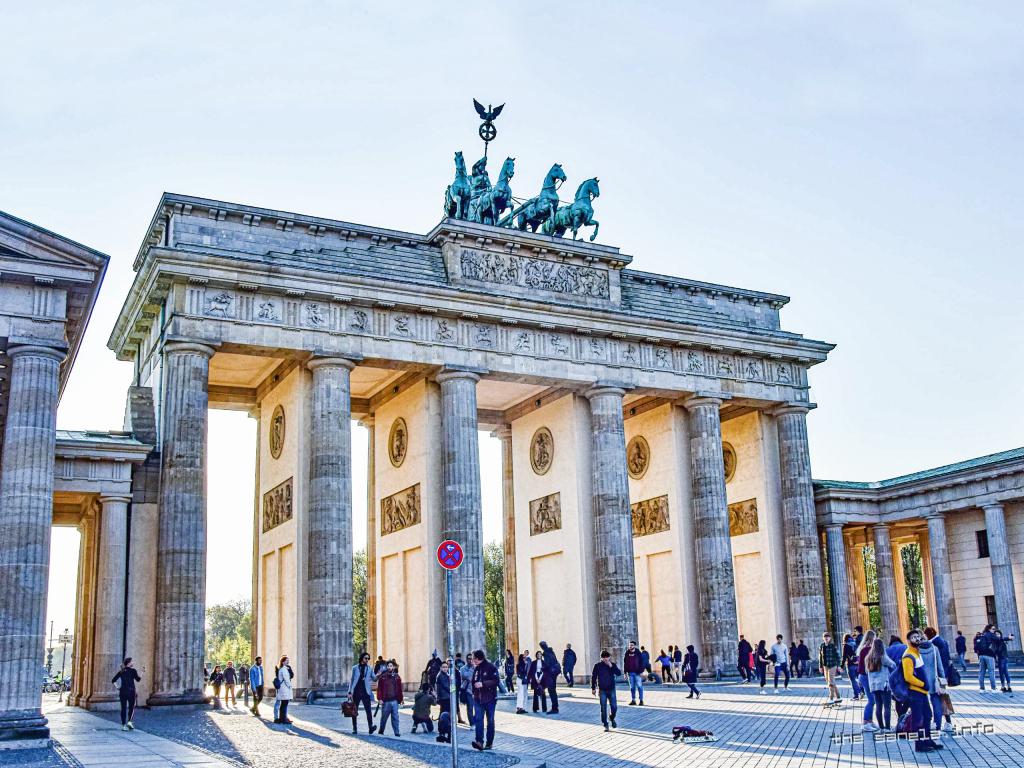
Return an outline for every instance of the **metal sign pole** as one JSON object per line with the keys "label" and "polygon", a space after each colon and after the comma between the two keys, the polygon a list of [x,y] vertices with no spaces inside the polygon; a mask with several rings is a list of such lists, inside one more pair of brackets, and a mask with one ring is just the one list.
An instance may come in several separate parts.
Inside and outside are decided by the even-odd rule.
{"label": "metal sign pole", "polygon": [[454,623],[452,593],[452,570],[446,568],[446,599],[448,646],[448,654],[451,666],[449,677],[450,703],[450,716],[452,755],[452,768],[458,768],[458,747],[457,724],[458,701],[457,696],[454,641]]}

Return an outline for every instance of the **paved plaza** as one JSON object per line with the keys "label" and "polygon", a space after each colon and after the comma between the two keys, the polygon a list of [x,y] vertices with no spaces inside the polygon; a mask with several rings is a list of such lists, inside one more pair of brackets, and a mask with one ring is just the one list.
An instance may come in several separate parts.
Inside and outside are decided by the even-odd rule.
{"label": "paved plaza", "polygon": [[[563,689],[559,716],[516,716],[511,700],[500,702],[496,751],[482,754],[469,749],[468,731],[460,729],[464,751],[462,764],[470,768],[509,766],[563,768],[705,766],[732,768],[817,768],[821,766],[885,766],[925,765],[998,767],[1017,765],[1024,742],[1024,698],[964,686],[954,691],[955,724],[975,732],[941,740],[947,749],[932,755],[915,755],[911,744],[857,737],[863,708],[848,701],[841,710],[822,709],[823,691],[818,680],[794,682],[789,693],[760,696],[755,685],[708,684],[701,700],[687,700],[684,687],[650,686],[644,708],[628,706],[628,695],[620,697],[619,729],[606,734],[600,726],[597,703],[586,688]],[[65,765],[211,768],[225,766],[264,768],[314,768],[326,766],[407,768],[450,764],[449,750],[429,737],[412,734],[409,710],[402,712],[402,737],[351,735],[350,724],[335,707],[294,705],[292,727],[260,722],[240,707],[223,711],[139,710],[136,732],[122,733],[115,713],[96,714],[61,706],[54,699],[45,706],[57,747],[55,753],[0,753],[0,763],[38,768]],[[714,744],[673,744],[670,733],[675,724],[713,731],[719,739]]]}

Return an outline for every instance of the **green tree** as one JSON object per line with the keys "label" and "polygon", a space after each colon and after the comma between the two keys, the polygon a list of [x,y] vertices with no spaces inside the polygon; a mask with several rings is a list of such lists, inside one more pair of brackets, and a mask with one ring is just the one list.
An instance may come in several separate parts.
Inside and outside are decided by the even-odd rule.
{"label": "green tree", "polygon": [[864,565],[865,579],[867,590],[867,599],[869,603],[869,623],[871,627],[882,627],[876,560],[874,548],[866,546],[861,548]]}
{"label": "green tree", "polygon": [[923,586],[924,574],[920,546],[915,543],[902,546],[900,555],[903,571],[909,623],[911,627],[923,628],[928,624],[928,618],[927,609],[924,598]]}
{"label": "green tree", "polygon": [[352,597],[353,609],[353,657],[357,658],[367,647],[368,638],[367,591],[367,556],[365,550],[354,553],[353,564],[353,593]]}
{"label": "green tree", "polygon": [[488,656],[492,659],[501,659],[503,655],[505,618],[504,613],[504,554],[503,545],[498,542],[491,542],[484,546],[484,599],[485,621],[485,643]]}
{"label": "green tree", "polygon": [[223,665],[228,661],[248,663],[251,659],[251,635],[252,621],[251,600],[242,599],[209,606],[206,610],[206,661]]}

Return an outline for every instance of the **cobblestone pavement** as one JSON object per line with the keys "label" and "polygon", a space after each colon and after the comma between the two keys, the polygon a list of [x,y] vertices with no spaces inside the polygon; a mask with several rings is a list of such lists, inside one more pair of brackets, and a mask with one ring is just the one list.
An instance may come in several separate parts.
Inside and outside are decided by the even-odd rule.
{"label": "cobblestone pavement", "polygon": [[[628,706],[628,691],[619,690],[619,728],[606,734],[600,724],[598,703],[587,688],[561,689],[560,715],[515,715],[513,701],[500,701],[494,753],[481,753],[469,750],[469,730],[459,729],[465,768],[500,768],[518,763],[520,768],[544,764],[551,768],[645,768],[715,766],[732,768],[840,768],[867,766],[984,766],[990,768],[1020,765],[1024,744],[1024,697],[991,692],[981,693],[966,674],[965,685],[953,690],[954,723],[965,729],[991,730],[941,738],[947,749],[930,755],[913,753],[912,743],[875,740],[871,734],[860,735],[863,706],[846,698],[842,709],[824,709],[821,679],[794,681],[789,693],[759,695],[756,686],[727,683],[704,685],[701,700],[687,700],[685,686],[649,686],[643,708]],[[403,768],[450,765],[449,748],[434,743],[433,736],[412,735],[409,710],[402,710],[401,737],[351,735],[350,721],[342,719],[337,707],[294,705],[290,713],[295,723],[289,728],[251,717],[241,705],[232,710],[200,711],[141,710],[136,717],[137,730],[200,749],[197,765],[217,755],[223,765],[263,768],[317,768],[324,766]],[[671,727],[677,724],[714,732],[719,740],[713,744],[673,744]],[[110,739],[120,736],[115,713],[102,713],[103,722],[115,723]],[[64,765],[59,761],[17,764],[38,768]],[[52,718],[55,738],[61,739],[60,716]],[[114,760],[103,765],[129,765]]]}

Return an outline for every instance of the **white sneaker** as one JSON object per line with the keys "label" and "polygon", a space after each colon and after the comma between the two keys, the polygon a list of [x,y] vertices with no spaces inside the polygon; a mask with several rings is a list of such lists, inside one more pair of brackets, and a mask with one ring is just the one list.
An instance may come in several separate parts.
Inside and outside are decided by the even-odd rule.
{"label": "white sneaker", "polygon": [[946,723],[943,727],[943,732],[951,734],[955,732],[954,726],[950,723]]}
{"label": "white sneaker", "polygon": [[762,688],[759,692],[761,696],[762,695],[766,695],[767,692]]}
{"label": "white sneaker", "polygon": [[880,729],[872,723],[865,723],[862,727],[862,732],[875,732]]}

